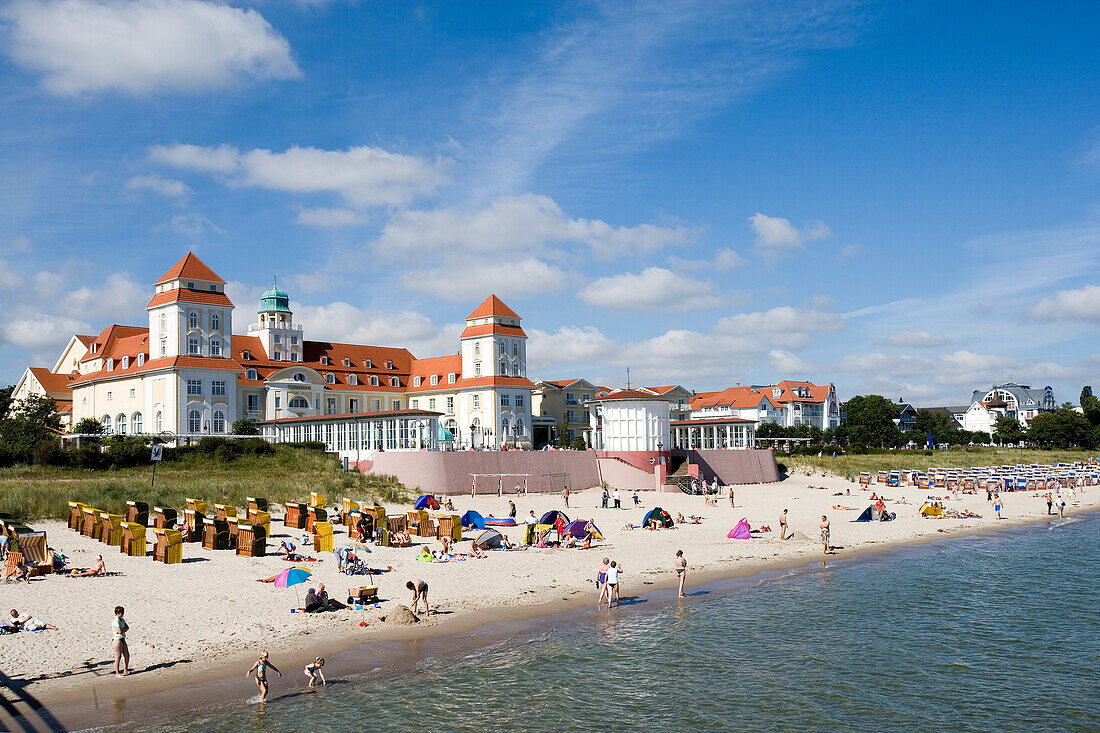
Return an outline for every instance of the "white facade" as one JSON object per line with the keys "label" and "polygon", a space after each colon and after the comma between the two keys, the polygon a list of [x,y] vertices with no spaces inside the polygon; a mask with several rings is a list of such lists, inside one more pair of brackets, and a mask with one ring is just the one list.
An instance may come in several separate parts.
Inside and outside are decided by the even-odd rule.
{"label": "white facade", "polygon": [[622,395],[627,390],[617,390],[595,400],[595,408],[592,412],[594,449],[605,451],[652,451],[671,449],[670,416],[670,404],[667,400],[637,393]]}

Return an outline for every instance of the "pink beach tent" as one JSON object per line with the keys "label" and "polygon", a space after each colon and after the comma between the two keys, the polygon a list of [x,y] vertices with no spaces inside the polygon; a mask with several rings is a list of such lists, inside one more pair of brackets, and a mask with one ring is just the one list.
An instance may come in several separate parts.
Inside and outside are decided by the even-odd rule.
{"label": "pink beach tent", "polygon": [[733,539],[751,539],[750,528],[747,518],[742,518],[732,530],[728,533],[727,537]]}

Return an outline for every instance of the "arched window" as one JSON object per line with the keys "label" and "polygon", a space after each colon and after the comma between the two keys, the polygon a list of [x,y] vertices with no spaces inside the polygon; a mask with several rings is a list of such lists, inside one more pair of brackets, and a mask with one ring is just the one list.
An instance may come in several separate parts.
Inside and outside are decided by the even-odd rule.
{"label": "arched window", "polygon": [[305,377],[303,373],[296,373],[292,376],[293,381],[300,382],[305,382]]}
{"label": "arched window", "polygon": [[392,369],[394,368],[393,363],[391,360],[387,360],[386,363],[386,369]]}
{"label": "arched window", "polygon": [[247,369],[246,372],[246,378],[249,380],[257,380],[258,378],[257,369]]}
{"label": "arched window", "polygon": [[143,418],[141,412],[135,412],[131,417],[131,424],[133,433],[138,434],[143,433]]}
{"label": "arched window", "polygon": [[372,363],[371,359],[368,358],[364,360],[364,366],[367,370],[372,368]]}
{"label": "arched window", "polygon": [[308,401],[304,398],[300,396],[295,396],[289,401],[288,406],[290,409],[297,410],[301,410],[308,409],[309,405]]}
{"label": "arched window", "polygon": [[333,373],[325,373],[325,382],[328,384],[335,384],[336,382],[335,377]]}
{"label": "arched window", "polygon": [[213,433],[226,433],[226,424],[225,413],[221,410],[215,410],[213,414]]}
{"label": "arched window", "polygon": [[474,353],[475,357],[480,356],[481,352],[480,345],[480,343],[475,343],[474,348]]}
{"label": "arched window", "polygon": [[115,425],[115,432],[120,435],[124,435],[126,433],[127,419],[124,414],[120,414],[116,416]]}
{"label": "arched window", "polygon": [[121,369],[125,369],[129,368],[129,356],[125,356],[122,358]]}
{"label": "arched window", "polygon": [[220,330],[220,317],[218,313],[213,313],[210,320],[211,326],[211,330],[216,331]]}
{"label": "arched window", "polygon": [[502,356],[506,355],[507,351],[506,350],[506,346],[504,341],[500,341],[499,344],[499,354]]}
{"label": "arched window", "polygon": [[106,361],[106,370],[108,371],[112,371],[114,367],[114,362],[113,358],[108,358]]}
{"label": "arched window", "polygon": [[189,328],[194,329],[198,328],[198,315],[196,311],[191,311],[189,315]]}
{"label": "arched window", "polygon": [[345,367],[350,367],[351,365],[351,360],[349,357],[345,357],[344,356],[343,361]]}
{"label": "arched window", "polygon": [[160,332],[163,333],[166,328],[166,314],[162,313],[160,315]]}
{"label": "arched window", "polygon": [[348,377],[348,384],[351,385],[357,385],[358,383],[357,376],[354,374],[350,374]]}
{"label": "arched window", "polygon": [[502,359],[499,364],[499,376],[507,376],[509,372],[508,366],[508,362]]}
{"label": "arched window", "polygon": [[103,415],[100,420],[101,425],[105,433],[110,433],[112,430],[112,421],[109,415]]}
{"label": "arched window", "polygon": [[163,431],[163,414],[160,410],[155,413],[155,431],[159,433]]}
{"label": "arched window", "polygon": [[518,357],[519,355],[518,343],[514,343],[513,346],[513,357]]}
{"label": "arched window", "polygon": [[143,366],[145,361],[145,357],[144,353],[139,353],[137,361],[138,365],[139,366]]}
{"label": "arched window", "polygon": [[320,361],[321,365],[327,365],[329,364],[329,360],[328,356],[321,356]]}
{"label": "arched window", "polygon": [[380,386],[380,384],[378,376],[371,375],[370,380],[370,386]]}
{"label": "arched window", "polygon": [[400,385],[399,378],[397,377],[392,377],[391,380],[391,386],[394,387],[399,387]]}
{"label": "arched window", "polygon": [[201,412],[197,409],[191,409],[188,414],[188,432],[192,434],[196,434],[200,433],[202,428],[201,421]]}
{"label": "arched window", "polygon": [[418,376],[414,378],[414,387],[420,387],[421,385],[421,377]]}

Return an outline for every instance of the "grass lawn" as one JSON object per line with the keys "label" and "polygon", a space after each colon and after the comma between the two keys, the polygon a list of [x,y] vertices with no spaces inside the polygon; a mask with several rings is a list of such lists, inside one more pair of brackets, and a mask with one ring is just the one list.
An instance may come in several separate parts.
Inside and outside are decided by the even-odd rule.
{"label": "grass lawn", "polygon": [[113,513],[125,513],[127,500],[144,501],[150,505],[184,509],[186,497],[242,507],[247,507],[246,496],[263,497],[273,502],[308,501],[310,492],[316,491],[326,495],[330,507],[346,496],[356,500],[375,498],[386,501],[404,501],[410,498],[408,490],[393,477],[344,473],[336,457],[313,450],[278,445],[273,456],[246,455],[226,463],[201,454],[191,454],[174,461],[164,461],[157,467],[155,485],[151,489],[152,466],[98,471],[35,465],[0,469],[0,511],[26,520],[43,519],[67,519],[69,512],[68,501],[79,501]]}
{"label": "grass lawn", "polygon": [[777,457],[778,461],[787,465],[791,469],[812,470],[822,471],[844,477],[856,477],[862,471],[875,472],[882,470],[926,470],[930,468],[939,468],[1027,464],[1049,464],[1063,462],[1087,461],[1098,453],[1075,450],[1043,450],[977,447],[934,451],[933,455],[926,455],[921,451],[906,451],[900,450],[882,454],[844,455],[833,458],[827,454],[821,457],[811,456]]}

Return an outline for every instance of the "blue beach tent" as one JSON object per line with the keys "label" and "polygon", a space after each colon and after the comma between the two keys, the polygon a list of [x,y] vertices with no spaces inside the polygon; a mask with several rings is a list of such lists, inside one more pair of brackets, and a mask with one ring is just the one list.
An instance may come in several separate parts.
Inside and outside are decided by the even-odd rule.
{"label": "blue beach tent", "polygon": [[434,510],[438,510],[440,507],[439,503],[433,495],[428,494],[426,495],[421,495],[416,501],[414,505],[414,509],[419,510],[429,509]]}
{"label": "blue beach tent", "polygon": [[473,510],[468,510],[461,516],[460,520],[463,527],[472,527],[478,529],[485,529],[485,520],[479,513]]}

